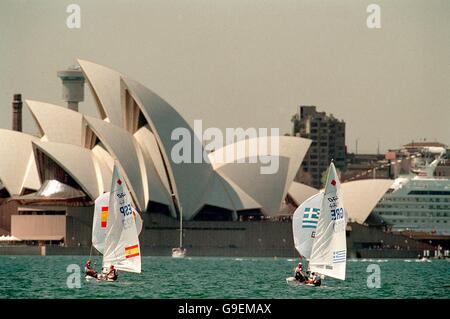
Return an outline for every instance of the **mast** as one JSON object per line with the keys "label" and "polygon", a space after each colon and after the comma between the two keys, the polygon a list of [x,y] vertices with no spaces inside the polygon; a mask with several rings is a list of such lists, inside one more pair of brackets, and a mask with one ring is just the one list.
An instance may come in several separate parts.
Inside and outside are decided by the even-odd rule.
{"label": "mast", "polygon": [[182,230],[183,224],[183,210],[181,205],[180,207],[180,240],[179,238],[180,244],[180,248],[184,247],[183,246],[183,228]]}

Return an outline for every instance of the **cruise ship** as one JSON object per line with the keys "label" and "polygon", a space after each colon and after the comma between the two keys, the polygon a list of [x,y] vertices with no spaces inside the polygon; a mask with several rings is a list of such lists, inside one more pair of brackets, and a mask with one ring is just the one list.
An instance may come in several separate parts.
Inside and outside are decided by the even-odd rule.
{"label": "cruise ship", "polygon": [[424,158],[421,165],[411,170],[410,175],[399,176],[371,213],[380,218],[390,227],[392,231],[400,231],[423,232],[439,235],[450,235],[450,179],[446,178],[438,178],[434,176],[434,172],[437,166],[442,160],[446,151],[442,148],[430,148],[427,153],[436,158],[430,163],[429,156]]}

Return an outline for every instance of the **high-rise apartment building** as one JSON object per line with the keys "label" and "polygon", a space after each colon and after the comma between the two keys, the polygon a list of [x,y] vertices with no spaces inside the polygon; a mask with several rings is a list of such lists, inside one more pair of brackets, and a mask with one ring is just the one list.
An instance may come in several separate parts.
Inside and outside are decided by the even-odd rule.
{"label": "high-rise apartment building", "polygon": [[341,120],[336,119],[332,114],[328,115],[324,112],[316,112],[316,106],[300,106],[299,113],[294,116],[293,121],[293,135],[311,139],[312,143],[303,161],[301,169],[310,176],[310,185],[317,188],[321,187],[321,180],[323,172],[326,171],[332,159],[337,168],[342,170],[346,164],[345,127],[345,122]]}

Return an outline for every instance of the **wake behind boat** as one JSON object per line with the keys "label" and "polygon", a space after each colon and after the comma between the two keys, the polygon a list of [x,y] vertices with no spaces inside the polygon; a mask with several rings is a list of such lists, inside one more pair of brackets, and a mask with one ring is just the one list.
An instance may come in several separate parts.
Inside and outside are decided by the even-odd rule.
{"label": "wake behind boat", "polygon": [[309,198],[296,209],[293,218],[293,234],[295,247],[299,253],[301,259],[305,259],[308,263],[308,268],[305,274],[303,270],[303,265],[301,261],[295,270],[295,276],[286,279],[287,283],[291,285],[298,285],[307,284],[316,286],[320,286],[324,275],[341,280],[345,280],[347,250],[346,249],[346,228],[347,218],[343,203],[342,195],[339,181],[334,164],[331,163],[328,171],[325,189],[317,194]]}
{"label": "wake behind boat", "polygon": [[113,175],[110,193],[106,193],[98,197],[95,203],[95,209],[93,221],[92,238],[92,244],[103,256],[101,273],[97,273],[91,266],[90,259],[87,263],[85,269],[87,280],[94,279],[106,281],[115,281],[118,277],[118,271],[132,272],[137,273],[141,273],[141,260],[139,240],[138,236],[142,228],[143,223],[141,218],[133,207],[130,194],[126,184],[120,174],[117,166],[114,165]]}

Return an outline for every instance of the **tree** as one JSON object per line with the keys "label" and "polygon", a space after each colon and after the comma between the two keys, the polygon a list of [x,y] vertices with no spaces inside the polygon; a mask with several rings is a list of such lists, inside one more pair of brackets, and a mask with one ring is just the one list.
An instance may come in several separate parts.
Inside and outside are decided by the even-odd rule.
{"label": "tree", "polygon": [[293,128],[292,135],[295,136],[296,136],[296,133],[300,133],[300,120],[298,114],[294,114],[291,119],[291,121],[293,124]]}

